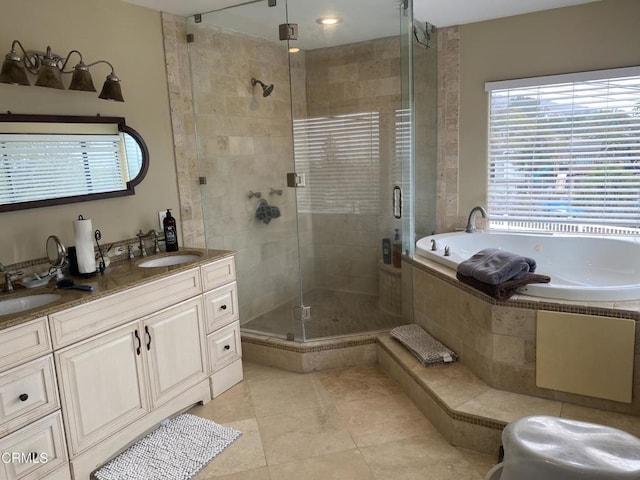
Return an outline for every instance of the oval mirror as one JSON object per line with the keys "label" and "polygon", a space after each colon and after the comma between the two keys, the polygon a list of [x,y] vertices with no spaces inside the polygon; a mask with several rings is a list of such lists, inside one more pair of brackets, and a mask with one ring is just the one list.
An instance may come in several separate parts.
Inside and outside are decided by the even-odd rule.
{"label": "oval mirror", "polygon": [[0,119],[0,160],[2,164],[0,171],[0,212],[100,199],[135,194],[134,187],[142,181],[148,169],[149,155],[145,142],[137,131],[127,125],[123,117],[98,117],[30,115],[1,114]]}
{"label": "oval mirror", "polygon": [[66,248],[62,243],[56,235],[52,235],[48,237],[46,244],[47,256],[52,266],[56,268],[60,268],[65,265],[66,257]]}

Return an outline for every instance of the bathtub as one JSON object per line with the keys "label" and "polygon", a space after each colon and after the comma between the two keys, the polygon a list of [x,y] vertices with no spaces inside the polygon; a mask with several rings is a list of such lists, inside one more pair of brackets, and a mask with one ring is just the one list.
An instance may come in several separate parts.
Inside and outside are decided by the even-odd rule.
{"label": "bathtub", "polygon": [[[417,259],[421,257],[434,261],[455,271],[458,264],[484,248],[496,248],[534,258],[537,264],[536,273],[551,276],[551,282],[547,284],[529,284],[518,292],[530,296],[573,301],[640,301],[640,238],[587,237],[552,234],[530,234],[480,231],[473,233],[459,232],[434,235],[422,238],[417,242],[416,249]],[[450,256],[444,256],[444,250],[448,245]],[[435,240],[436,250],[432,251],[432,240]]]}

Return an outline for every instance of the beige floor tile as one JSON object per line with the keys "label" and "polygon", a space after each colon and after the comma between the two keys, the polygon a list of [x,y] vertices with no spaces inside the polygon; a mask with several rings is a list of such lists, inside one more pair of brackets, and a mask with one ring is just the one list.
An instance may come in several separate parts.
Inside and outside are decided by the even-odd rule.
{"label": "beige floor tile", "polygon": [[281,464],[269,467],[271,474],[271,478],[279,480],[371,480],[375,479],[361,453],[357,450],[350,450],[321,456],[298,462]]}
{"label": "beige floor tile", "polygon": [[205,468],[194,477],[194,480],[202,480],[216,478],[220,476],[242,472],[255,469],[266,466],[266,461],[261,438],[256,418],[234,422],[225,424],[242,432],[241,436],[208,464]]}
{"label": "beige floor tile", "polygon": [[221,480],[272,480],[268,467],[263,467],[261,468],[252,470],[248,470],[232,474],[226,475],[209,477],[210,479]]}
{"label": "beige floor tile", "polygon": [[332,404],[325,389],[316,377],[312,374],[291,374],[286,376],[268,378],[263,380],[254,379],[248,382],[256,417],[260,418],[285,412],[290,413],[300,410]]}
{"label": "beige floor tile", "polygon": [[255,413],[249,389],[246,382],[241,382],[205,405],[192,408],[189,413],[213,420],[218,423],[226,423],[246,419],[255,418]]}
{"label": "beige floor tile", "polygon": [[324,406],[300,410],[258,418],[258,422],[268,465],[292,462],[326,454],[355,448],[355,445],[335,407],[328,407]]}
{"label": "beige floor tile", "polygon": [[458,449],[462,455],[473,467],[483,478],[489,470],[497,463],[497,454],[492,455],[458,447]]}
{"label": "beige floor tile", "polygon": [[562,405],[560,402],[492,389],[461,405],[457,409],[458,411],[471,414],[480,417],[498,420],[508,423],[520,417],[531,415],[547,415],[560,416]]}
{"label": "beige floor tile", "polygon": [[337,402],[356,400],[378,396],[383,396],[400,393],[402,391],[399,385],[392,379],[385,374],[377,366],[360,366],[317,373],[318,378],[333,400]]}
{"label": "beige floor tile", "polygon": [[474,480],[477,474],[470,463],[464,459],[460,452],[449,444],[438,433],[373,446],[361,449],[364,456],[376,479],[381,480]]}
{"label": "beige floor tile", "polygon": [[423,435],[433,430],[431,425],[408,397],[403,394],[381,396],[358,400],[335,403],[346,427],[352,435],[358,446],[362,446],[419,435]]}

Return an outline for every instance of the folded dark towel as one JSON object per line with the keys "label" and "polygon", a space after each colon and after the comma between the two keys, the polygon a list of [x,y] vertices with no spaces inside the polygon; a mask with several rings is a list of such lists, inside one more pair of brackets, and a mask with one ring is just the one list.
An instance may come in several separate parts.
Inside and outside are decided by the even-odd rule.
{"label": "folded dark towel", "polygon": [[515,294],[520,287],[532,283],[549,283],[551,279],[549,276],[530,273],[525,273],[517,279],[509,280],[496,285],[492,285],[478,280],[476,278],[462,275],[457,272],[457,278],[462,282],[481,291],[490,296],[499,300],[506,300]]}
{"label": "folded dark towel", "polygon": [[517,279],[528,272],[533,273],[536,268],[536,263],[534,259],[526,257],[506,251],[492,248],[480,250],[470,258],[460,263],[457,268],[457,272],[465,276],[472,277],[482,282],[492,285],[496,285],[512,279]]}

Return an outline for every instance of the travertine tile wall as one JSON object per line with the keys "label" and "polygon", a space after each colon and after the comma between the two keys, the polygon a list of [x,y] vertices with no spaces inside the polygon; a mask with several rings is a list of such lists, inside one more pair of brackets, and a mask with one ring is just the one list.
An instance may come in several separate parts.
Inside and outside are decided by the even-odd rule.
{"label": "travertine tile wall", "polygon": [[458,26],[439,29],[437,34],[438,66],[438,116],[437,120],[438,142],[437,191],[437,233],[448,232],[463,226],[466,219],[459,211],[458,207],[459,131],[459,114],[460,56],[459,50],[460,40],[460,31]]}
{"label": "travertine tile wall", "polygon": [[170,103],[173,138],[181,213],[181,224],[184,246],[203,248],[206,247],[200,189],[198,181],[198,170],[192,95],[189,59],[186,35],[186,24],[184,18],[162,12],[162,24]]}
{"label": "travertine tile wall", "polygon": [[433,34],[429,49],[414,42],[413,68],[414,72],[415,144],[415,229],[417,238],[432,234],[436,229],[437,193],[436,183],[438,164],[437,132],[438,124],[438,91],[437,87],[438,77],[437,70],[438,52],[437,48],[438,36]]}
{"label": "travertine tile wall", "polygon": [[348,290],[378,295],[378,264],[381,258],[381,240],[385,237],[393,238],[393,229],[401,226],[394,222],[390,211],[392,185],[396,180],[393,169],[395,111],[401,106],[400,51],[400,39],[395,37],[308,51],[306,56],[307,92],[307,111],[308,117],[366,112],[380,112],[380,124],[379,203],[374,214],[337,214],[314,212],[312,218],[314,237],[316,286]]}

